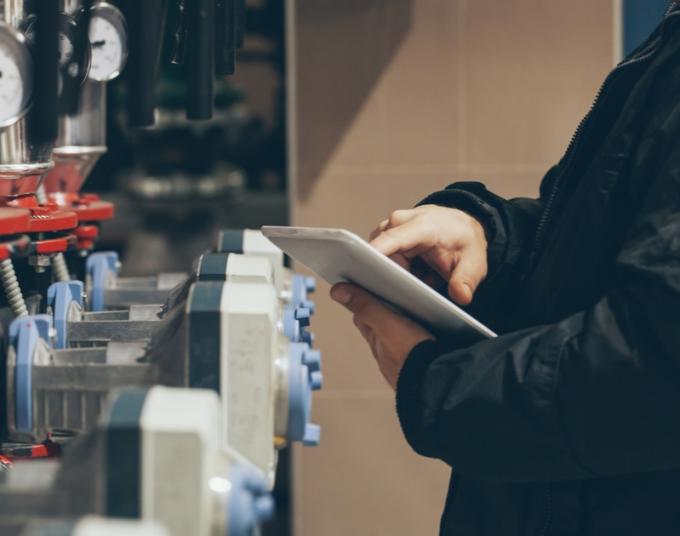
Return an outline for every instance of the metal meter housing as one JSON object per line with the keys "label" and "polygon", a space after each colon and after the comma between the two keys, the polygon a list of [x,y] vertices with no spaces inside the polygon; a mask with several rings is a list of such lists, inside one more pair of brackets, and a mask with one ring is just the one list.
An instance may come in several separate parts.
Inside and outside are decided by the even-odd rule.
{"label": "metal meter housing", "polygon": [[21,119],[27,112],[31,104],[33,88],[32,80],[33,70],[33,59],[24,35],[8,24],[0,22],[0,128],[4,128],[12,125]]}
{"label": "metal meter housing", "polygon": [[106,82],[114,79],[120,75],[125,66],[128,54],[128,39],[127,25],[123,14],[118,8],[106,2],[101,2],[91,7],[91,19],[89,31],[89,37],[92,59],[89,74],[89,79],[98,82]]}

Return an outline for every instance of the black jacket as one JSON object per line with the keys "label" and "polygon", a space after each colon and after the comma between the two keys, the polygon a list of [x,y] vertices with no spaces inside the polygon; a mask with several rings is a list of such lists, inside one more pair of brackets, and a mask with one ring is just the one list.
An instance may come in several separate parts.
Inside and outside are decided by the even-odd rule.
{"label": "black jacket", "polygon": [[477,183],[457,183],[423,202],[459,207],[474,214],[485,224],[489,237],[490,275],[477,294],[471,311],[502,335],[462,349],[441,341],[423,343],[414,349],[400,375],[397,391],[397,409],[406,439],[418,453],[445,461],[454,470],[440,533],[454,536],[680,535],[680,13],[676,8],[644,45],[610,74],[593,109],[582,124],[563,160],[544,177],[540,199],[501,199]]}

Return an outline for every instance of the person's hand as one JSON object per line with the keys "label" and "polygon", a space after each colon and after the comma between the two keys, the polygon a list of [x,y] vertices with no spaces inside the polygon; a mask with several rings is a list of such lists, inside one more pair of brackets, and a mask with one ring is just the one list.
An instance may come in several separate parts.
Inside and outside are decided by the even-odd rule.
{"label": "person's hand", "polygon": [[372,232],[370,237],[372,246],[433,286],[432,274],[418,273],[411,261],[420,258],[432,272],[448,284],[448,295],[456,302],[462,305],[468,305],[472,301],[474,293],[487,274],[487,242],[484,229],[479,221],[461,210],[433,205],[424,205],[413,209],[395,211]]}
{"label": "person's hand", "polygon": [[370,346],[381,372],[391,387],[395,390],[399,374],[412,349],[420,343],[425,341],[434,339],[433,335],[418,324],[388,308],[367,291],[357,286],[346,283],[338,283],[331,290],[331,297],[352,312],[355,324]]}

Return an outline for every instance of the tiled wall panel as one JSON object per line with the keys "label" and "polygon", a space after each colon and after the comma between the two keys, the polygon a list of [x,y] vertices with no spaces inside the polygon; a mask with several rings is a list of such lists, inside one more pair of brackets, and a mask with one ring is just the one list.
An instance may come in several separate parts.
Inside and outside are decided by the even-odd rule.
{"label": "tiled wall panel", "polygon": [[[480,178],[503,196],[535,195],[540,178],[550,163],[559,158],[613,60],[612,0],[572,0],[565,2],[538,0],[291,0],[289,24],[296,29],[290,41],[291,205],[294,224],[346,227],[364,235],[393,209],[410,206],[427,194],[458,178]],[[386,388],[365,345],[355,333],[348,315],[327,298],[327,287],[321,285],[317,299],[319,305],[314,327],[324,358],[327,386],[320,394],[314,419],[324,427],[322,445],[315,450],[298,449],[295,454],[295,536],[378,535],[402,536],[435,534],[446,490],[448,470],[441,464],[416,457],[402,439],[396,419],[393,394]]]}

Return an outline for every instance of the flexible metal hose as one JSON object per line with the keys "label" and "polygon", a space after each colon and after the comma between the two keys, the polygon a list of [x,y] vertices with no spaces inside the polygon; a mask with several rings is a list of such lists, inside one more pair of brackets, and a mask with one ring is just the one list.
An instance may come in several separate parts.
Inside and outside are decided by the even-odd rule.
{"label": "flexible metal hose", "polygon": [[0,260],[0,276],[7,301],[13,313],[17,317],[28,315],[28,311],[21,289],[19,285],[14,267],[10,259]]}
{"label": "flexible metal hose", "polygon": [[71,279],[67,264],[63,253],[57,253],[52,259],[52,263],[53,273],[56,281],[61,282],[66,282],[71,280]]}

